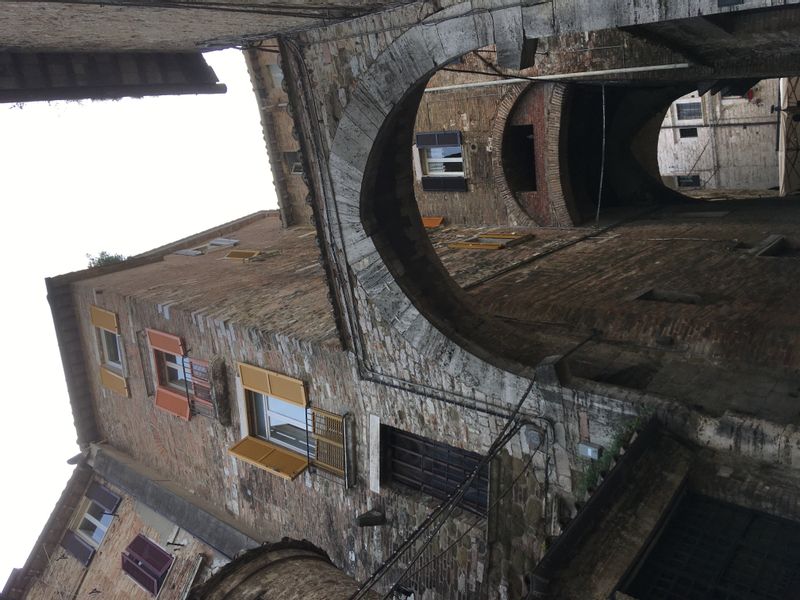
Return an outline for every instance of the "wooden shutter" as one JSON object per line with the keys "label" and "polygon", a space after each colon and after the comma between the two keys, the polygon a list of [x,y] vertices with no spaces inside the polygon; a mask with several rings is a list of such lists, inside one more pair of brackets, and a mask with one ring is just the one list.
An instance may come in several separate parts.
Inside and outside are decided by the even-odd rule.
{"label": "wooden shutter", "polygon": [[108,513],[113,513],[116,509],[121,501],[121,498],[102,485],[96,482],[92,482],[87,490],[85,495],[95,503],[104,509],[104,511]]}
{"label": "wooden shutter", "polygon": [[95,552],[95,549],[72,531],[67,530],[61,541],[61,546],[85,566],[88,566]]}
{"label": "wooden shutter", "polygon": [[156,391],[155,404],[158,407],[176,416],[189,420],[190,414],[190,410],[189,401],[186,395],[171,390],[165,387],[159,386]]}
{"label": "wooden shutter", "polygon": [[238,367],[243,387],[264,394],[270,394],[270,389],[268,371],[260,368],[245,364],[239,362]]}
{"label": "wooden shutter", "polygon": [[125,551],[133,558],[144,564],[148,570],[158,579],[164,576],[174,560],[173,556],[159,546],[143,535],[139,534],[129,545]]}
{"label": "wooden shutter", "polygon": [[440,132],[420,133],[416,134],[416,144],[418,148],[434,147],[439,146],[460,146],[462,142],[460,131],[444,131]]}
{"label": "wooden shutter", "polygon": [[275,397],[303,407],[307,405],[304,385],[302,381],[273,372],[268,372],[270,386],[271,390],[270,394]]}
{"label": "wooden shutter", "polygon": [[116,314],[112,312],[94,305],[90,305],[90,316],[92,325],[115,333],[119,333],[119,328],[117,316]]}
{"label": "wooden shutter", "polygon": [[307,468],[308,462],[305,456],[286,450],[259,438],[248,436],[229,449],[229,453],[244,461],[288,480],[293,480]]}
{"label": "wooden shutter", "polygon": [[150,329],[146,329],[149,342],[152,348],[158,350],[179,356],[183,356],[185,353],[183,344],[180,337],[170,334]]}
{"label": "wooden shutter", "polygon": [[122,570],[141,586],[150,593],[155,596],[159,590],[159,581],[127,554],[122,553]]}
{"label": "wooden shutter", "polygon": [[126,397],[129,397],[129,390],[127,385],[126,378],[103,366],[100,366],[100,376],[102,385],[106,388]]}

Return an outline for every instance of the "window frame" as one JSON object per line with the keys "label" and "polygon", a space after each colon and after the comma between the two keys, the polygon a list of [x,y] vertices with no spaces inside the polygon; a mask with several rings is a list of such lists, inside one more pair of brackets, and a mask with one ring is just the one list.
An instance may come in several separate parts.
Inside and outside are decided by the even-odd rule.
{"label": "window frame", "polygon": [[[676,121],[701,121],[703,118],[703,104],[702,100],[698,98],[699,99],[683,100],[675,103],[675,113]],[[689,111],[689,106],[693,107],[690,111],[694,112],[694,107],[699,106],[699,112],[698,116],[681,116],[681,110]]]}
{"label": "window frame", "polygon": [[[479,454],[384,424],[380,424],[381,481],[388,483],[442,500],[455,490],[481,461],[483,457]],[[486,465],[468,489],[473,491],[470,496],[465,495],[458,505],[463,509],[483,517],[487,516],[490,505],[489,498],[491,486],[490,479],[490,465]],[[398,452],[417,455],[420,459],[419,465],[414,465],[408,460],[395,457]],[[444,476],[432,470],[431,463],[445,465]],[[417,444],[417,452],[396,443],[398,438],[409,444]],[[392,466],[396,462],[410,466],[405,473],[401,473]],[[419,471],[422,476],[415,480],[407,474],[409,470]],[[461,473],[464,478],[451,478],[451,471]],[[434,477],[445,485],[439,486],[430,484]],[[441,457],[443,452],[449,460],[445,463]],[[419,451],[420,446],[424,449],[424,453]],[[450,460],[453,456],[458,460]]]}
{"label": "window frame", "polygon": [[[308,457],[314,456],[315,445],[308,424],[308,407],[302,408],[304,417],[303,421],[281,412],[271,405],[275,402],[285,405],[291,410],[292,405],[301,408],[297,405],[268,394],[245,388],[245,396],[248,415],[248,430],[250,435],[281,446],[292,452]],[[302,449],[272,434],[272,414],[289,422],[280,425],[290,424],[305,433],[305,439],[296,438],[297,444],[305,447]],[[260,434],[257,422],[258,418],[257,412],[261,412],[263,409],[264,426],[264,435]],[[259,409],[256,405],[258,397],[263,398],[263,408]]]}
{"label": "window frame", "polygon": [[[132,540],[121,554],[121,567],[123,572],[139,587],[154,597],[159,595],[176,561],[176,557],[150,538],[140,533]],[[147,589],[126,567],[126,561],[135,569],[149,578],[154,585],[155,589]],[[162,558],[169,557],[165,567],[159,568],[157,564],[149,560],[148,554],[152,556],[161,554]],[[149,545],[150,552],[137,552],[135,547],[136,543]]]}
{"label": "window frame", "polygon": [[[84,497],[80,505],[80,510],[76,512],[71,524],[70,529],[84,541],[91,546],[97,551],[105,538],[113,521],[114,513],[109,512],[101,505],[88,497]],[[99,541],[88,535],[81,527],[84,520],[88,521],[98,529],[102,530],[103,534]],[[110,517],[109,521],[105,525],[90,514],[90,510],[95,505],[103,514]]]}
{"label": "window frame", "polygon": [[[465,174],[463,145],[438,145],[436,146],[429,146],[418,148],[420,155],[420,161],[423,177],[457,177],[464,178]],[[446,157],[438,158],[430,156],[431,150],[440,149],[446,149],[449,148],[458,148],[460,151],[460,156],[453,158]],[[461,164],[461,169],[457,171],[449,171],[445,170],[445,165],[450,164],[457,164]],[[431,164],[439,163],[442,167],[442,171],[431,171]]]}

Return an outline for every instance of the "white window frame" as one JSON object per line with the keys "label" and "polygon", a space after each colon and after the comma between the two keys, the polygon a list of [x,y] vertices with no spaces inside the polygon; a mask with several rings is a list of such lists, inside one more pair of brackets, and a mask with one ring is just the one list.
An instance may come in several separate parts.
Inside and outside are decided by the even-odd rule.
{"label": "white window frame", "polygon": [[[314,441],[308,431],[307,415],[303,422],[302,422],[276,410],[270,406],[270,402],[278,402],[288,406],[300,408],[296,405],[267,394],[245,389],[245,402],[248,412],[248,417],[251,413],[255,418],[256,406],[255,397],[259,396],[263,398],[264,413],[263,418],[266,425],[266,438],[257,434],[255,424],[250,423],[248,419],[249,435],[266,440],[299,454],[314,456]],[[298,439],[299,443],[305,446],[305,451],[270,434],[271,424],[271,418],[273,414],[306,433],[306,439]],[[304,416],[307,409],[303,408]]]}
{"label": "white window frame", "polygon": [[[103,366],[121,374],[125,374],[124,352],[121,337],[119,333],[106,329],[100,327],[96,327],[98,342],[98,349],[100,356],[100,362]],[[119,362],[111,360],[108,345],[107,334],[113,336],[115,342],[117,354],[119,357]]]}
{"label": "white window frame", "polygon": [[[84,541],[91,546],[97,551],[100,545],[104,539],[113,520],[111,513],[106,513],[104,508],[89,498],[85,498],[71,525],[70,529]],[[80,527],[84,519],[87,520],[98,529],[104,533],[99,542],[86,534]],[[92,505],[96,506],[105,514],[111,515],[112,519],[108,525],[104,525],[89,513]]]}
{"label": "white window frame", "polygon": [[[457,158],[432,158],[430,155],[430,150],[440,148],[454,148],[457,146],[444,145],[439,146],[427,146],[419,149],[420,161],[423,175],[430,177],[465,177],[463,145],[458,147],[461,149],[461,156]],[[452,164],[455,163],[461,163],[461,171],[431,171],[431,164],[441,164],[443,169],[444,164]]]}

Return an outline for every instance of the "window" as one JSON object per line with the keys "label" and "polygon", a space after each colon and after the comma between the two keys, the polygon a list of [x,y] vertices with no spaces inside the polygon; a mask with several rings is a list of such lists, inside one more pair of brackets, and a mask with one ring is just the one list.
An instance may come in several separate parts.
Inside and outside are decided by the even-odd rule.
{"label": "window", "polygon": [[308,467],[309,451],[307,427],[305,386],[302,381],[256,367],[239,363],[239,376],[244,392],[243,403],[240,408],[241,427],[243,438],[229,450],[231,454],[253,465],[285,478],[294,479]]}
{"label": "window", "polygon": [[88,565],[105,536],[120,502],[121,498],[103,486],[93,481],[86,492],[84,500],[74,518],[70,528],[65,534],[62,540],[61,545],[84,565]]}
{"label": "window", "polygon": [[678,187],[700,187],[700,175],[685,175],[683,176],[678,176],[676,177]]}
{"label": "window", "polygon": [[148,538],[140,534],[131,542],[122,554],[122,570],[144,589],[154,596],[158,593],[175,558]]}
{"label": "window", "polygon": [[175,415],[188,420],[192,414],[201,414],[213,417],[215,412],[211,392],[208,363],[185,355],[185,349],[180,337],[148,328],[147,335],[153,355],[156,377],[156,406]]}
{"label": "window", "polygon": [[440,132],[420,133],[416,135],[416,143],[419,154],[422,173],[422,186],[424,191],[467,191],[462,150],[461,132],[456,131]]}
{"label": "window", "polygon": [[116,314],[100,307],[92,305],[90,309],[90,321],[95,328],[98,351],[100,362],[100,372],[101,382],[104,387],[124,396],[128,396],[129,392],[125,375],[123,346],[119,331],[118,319]]}
{"label": "window", "polygon": [[239,241],[235,239],[220,237],[212,240],[206,244],[188,249],[183,249],[175,251],[173,254],[191,256],[200,256],[219,249],[238,245]]}
{"label": "window", "polygon": [[308,437],[305,408],[252,390],[246,390],[251,434],[257,437],[274,442],[292,450],[306,454],[313,450],[313,440]]}
{"label": "window", "polygon": [[296,174],[303,175],[303,168],[300,153],[299,151],[286,151],[288,152],[283,152],[284,160],[289,167],[291,174]]}
{"label": "window", "polygon": [[[392,481],[444,500],[464,482],[483,458],[479,454],[456,448],[387,426],[381,425],[382,479]],[[460,503],[462,507],[481,515],[486,513],[488,505],[488,468],[484,468],[468,488]]]}
{"label": "window", "polygon": [[698,128],[679,128],[679,134],[680,138],[698,138]]}
{"label": "window", "polygon": [[677,120],[695,120],[702,119],[702,105],[700,101],[694,102],[682,102],[676,104],[677,116]]}

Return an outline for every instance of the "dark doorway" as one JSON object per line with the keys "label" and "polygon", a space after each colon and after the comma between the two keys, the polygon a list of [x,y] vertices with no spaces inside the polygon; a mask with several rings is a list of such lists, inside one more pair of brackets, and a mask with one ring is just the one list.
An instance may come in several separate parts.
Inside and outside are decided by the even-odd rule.
{"label": "dark doorway", "polygon": [[800,523],[692,493],[683,498],[649,554],[635,572],[629,584],[623,587],[624,591],[638,600],[683,600],[696,599],[755,600],[797,600],[800,596]]}
{"label": "dark doorway", "polygon": [[533,125],[527,124],[525,125],[508,125],[505,129],[503,137],[502,156],[502,162],[505,175],[510,188],[513,192],[530,191],[536,191],[536,168],[534,152],[534,136]]}

